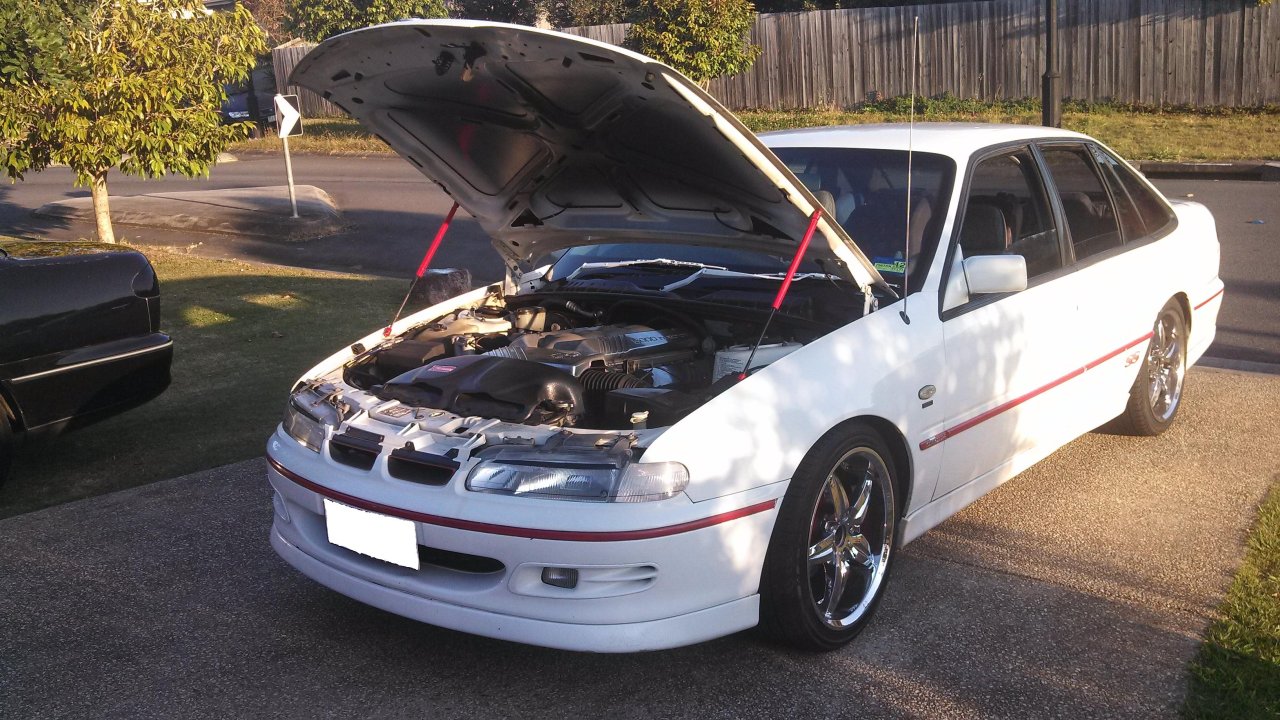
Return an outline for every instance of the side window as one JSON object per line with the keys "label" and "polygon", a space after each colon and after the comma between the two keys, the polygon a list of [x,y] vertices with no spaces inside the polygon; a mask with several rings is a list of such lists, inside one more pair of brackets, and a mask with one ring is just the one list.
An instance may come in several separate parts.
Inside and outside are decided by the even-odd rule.
{"label": "side window", "polygon": [[1082,145],[1051,145],[1041,149],[1058,193],[1063,209],[1077,261],[1121,245],[1121,237],[1115,212],[1107,192]]}
{"label": "side window", "polygon": [[[1096,146],[1091,146],[1095,160],[1103,169],[1107,183],[1120,206],[1121,221],[1126,241],[1153,234],[1168,225],[1174,218],[1169,206],[1129,168],[1103,149]],[[1136,222],[1126,216],[1127,211],[1136,215]],[[1128,208],[1120,198],[1126,198]],[[1135,231],[1131,232],[1130,225],[1134,226]]]}
{"label": "side window", "polygon": [[1045,192],[1033,159],[1026,149],[982,159],[973,171],[959,242],[964,257],[997,254],[1017,254],[1025,257],[1029,279],[1060,268],[1062,261],[1058,238]]}
{"label": "side window", "polygon": [[1124,242],[1130,242],[1145,236],[1147,232],[1144,222],[1129,192],[1120,182],[1116,172],[1116,161],[1092,144],[1089,148],[1115,205]]}

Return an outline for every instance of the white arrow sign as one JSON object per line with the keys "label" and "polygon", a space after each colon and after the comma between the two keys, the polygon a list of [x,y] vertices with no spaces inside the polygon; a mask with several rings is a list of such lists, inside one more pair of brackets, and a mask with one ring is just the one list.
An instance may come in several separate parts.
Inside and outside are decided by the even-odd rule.
{"label": "white arrow sign", "polygon": [[282,140],[288,186],[288,191],[292,213],[291,218],[299,219],[289,148],[289,135],[301,134],[300,113],[296,108],[297,96],[276,94],[274,100],[279,136]]}
{"label": "white arrow sign", "polygon": [[292,132],[301,118],[300,113],[289,100],[296,102],[298,96],[294,95],[288,96],[277,94],[274,99],[276,111],[279,137],[283,138],[296,133]]}

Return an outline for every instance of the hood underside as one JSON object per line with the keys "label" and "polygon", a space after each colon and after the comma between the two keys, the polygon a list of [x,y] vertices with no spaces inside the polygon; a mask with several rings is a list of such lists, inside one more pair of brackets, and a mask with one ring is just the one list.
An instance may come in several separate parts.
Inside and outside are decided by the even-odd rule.
{"label": "hood underside", "polygon": [[[290,81],[316,92],[342,108],[437,183],[480,223],[513,270],[564,247],[607,242],[691,243],[754,250],[788,257],[794,253],[818,202],[773,153],[702,89],[668,66],[623,49],[574,36],[520,26],[473,21],[409,20],[350,32],[324,41],[296,66]],[[823,217],[809,255],[829,261],[864,288],[885,282],[840,226]]]}

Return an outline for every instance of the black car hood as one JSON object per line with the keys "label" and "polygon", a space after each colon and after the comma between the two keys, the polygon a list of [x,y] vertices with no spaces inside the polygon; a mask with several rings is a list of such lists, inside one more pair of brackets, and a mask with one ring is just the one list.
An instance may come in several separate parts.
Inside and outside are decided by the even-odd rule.
{"label": "black car hood", "polygon": [[[628,50],[574,36],[515,25],[463,20],[410,20],[349,32],[324,41],[296,66],[290,82],[313,90],[343,109],[437,183],[482,225],[513,271],[563,247],[609,242],[688,243],[757,250],[786,257],[792,256],[818,201],[770,150],[702,89],[670,67]],[[881,276],[839,225],[823,217],[810,256],[828,259],[862,287],[885,284]]]}

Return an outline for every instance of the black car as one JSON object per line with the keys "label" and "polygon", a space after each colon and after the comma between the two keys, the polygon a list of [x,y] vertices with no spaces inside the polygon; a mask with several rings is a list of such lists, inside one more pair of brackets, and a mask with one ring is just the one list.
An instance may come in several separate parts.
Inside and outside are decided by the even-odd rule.
{"label": "black car", "polygon": [[7,475],[16,436],[50,434],[78,427],[146,402],[160,394],[169,383],[173,341],[160,330],[159,280],[146,256],[134,250],[106,244],[0,240],[0,482]]}
{"label": "black car", "polygon": [[253,71],[252,82],[227,83],[224,87],[227,97],[220,109],[223,121],[229,123],[254,120],[250,99],[251,95],[256,102],[258,115],[255,121],[262,125],[274,125],[276,121],[274,102],[276,86],[271,63],[259,64]]}

